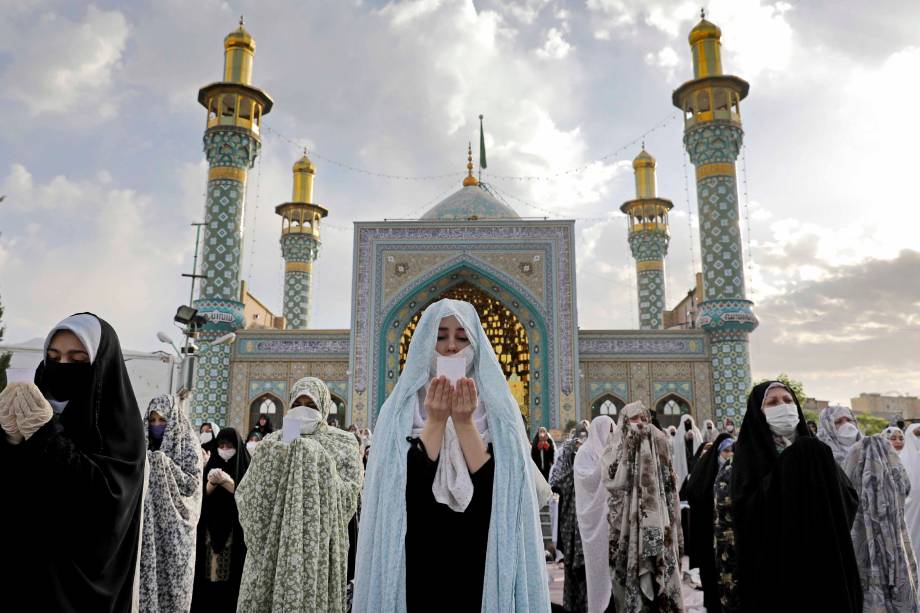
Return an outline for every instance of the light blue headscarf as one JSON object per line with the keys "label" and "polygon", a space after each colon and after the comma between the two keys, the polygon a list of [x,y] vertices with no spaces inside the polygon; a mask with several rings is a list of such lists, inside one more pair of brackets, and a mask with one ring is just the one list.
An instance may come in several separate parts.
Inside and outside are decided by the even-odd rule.
{"label": "light blue headscarf", "polygon": [[429,372],[441,320],[452,315],[461,323],[475,351],[473,377],[488,420],[495,466],[482,607],[482,612],[538,613],[551,611],[538,506],[530,463],[529,444],[519,409],[473,306],[466,302],[444,299],[429,306],[422,315],[411,340],[406,365],[394,389],[381,408],[374,435],[374,449],[367,466],[360,525],[353,607],[356,613],[404,613],[406,609],[406,569],[405,562],[407,454],[414,413],[413,397],[430,380]]}

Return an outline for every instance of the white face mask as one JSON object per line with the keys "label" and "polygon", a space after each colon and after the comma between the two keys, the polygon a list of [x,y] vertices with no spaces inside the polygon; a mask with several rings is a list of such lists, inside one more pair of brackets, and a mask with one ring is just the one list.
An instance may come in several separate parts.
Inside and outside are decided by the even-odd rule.
{"label": "white face mask", "polygon": [[726,431],[730,433],[734,431],[734,427],[733,425],[729,425],[726,427]]}
{"label": "white face mask", "polygon": [[218,454],[225,462],[228,461],[236,455],[236,449],[218,449]]}
{"label": "white face mask", "polygon": [[854,445],[859,436],[859,429],[852,423],[848,422],[837,428],[837,437],[843,445],[848,447]]}
{"label": "white face mask", "polygon": [[302,406],[298,406],[291,409],[285,417],[285,419],[292,419],[300,422],[300,434],[312,434],[315,430],[318,423],[322,420],[322,416],[319,410],[311,407]]}
{"label": "white face mask", "polygon": [[213,433],[211,432],[201,432],[199,436],[201,444],[205,444],[210,442],[213,438]]}
{"label": "white face mask", "polygon": [[799,422],[799,417],[796,405],[790,403],[769,407],[764,410],[766,420],[771,429],[776,435],[788,438],[794,433]]}
{"label": "white face mask", "polygon": [[246,443],[247,450],[251,453],[256,449],[258,443],[255,441],[250,441]]}

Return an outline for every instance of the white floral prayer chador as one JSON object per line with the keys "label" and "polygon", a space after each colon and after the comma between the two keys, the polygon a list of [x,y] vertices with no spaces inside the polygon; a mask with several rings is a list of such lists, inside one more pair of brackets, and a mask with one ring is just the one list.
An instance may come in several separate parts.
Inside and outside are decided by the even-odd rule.
{"label": "white floral prayer chador", "polygon": [[289,443],[283,441],[280,430],[268,435],[257,447],[248,471],[236,489],[236,500],[248,550],[238,604],[238,611],[248,613],[286,611],[344,611],[346,604],[348,543],[347,526],[355,511],[364,476],[358,442],[353,434],[327,425],[326,420],[333,406],[329,390],[321,380],[309,377],[295,383],[291,395],[291,404],[303,395],[312,399],[322,416],[311,433],[303,433]]}
{"label": "white floral prayer chador", "polygon": [[147,450],[148,475],[144,506],[139,588],[140,610],[146,613],[170,613],[189,610],[194,579],[197,526],[202,505],[202,466],[201,447],[197,434],[176,396],[162,395],[153,399],[148,407],[146,420],[154,410],[166,420],[166,427],[159,450]]}

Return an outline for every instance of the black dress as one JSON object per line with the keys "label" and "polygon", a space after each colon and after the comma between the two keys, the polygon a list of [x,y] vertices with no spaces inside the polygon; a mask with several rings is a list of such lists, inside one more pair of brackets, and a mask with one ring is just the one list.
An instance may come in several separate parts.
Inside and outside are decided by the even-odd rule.
{"label": "black dress", "polygon": [[442,612],[470,613],[481,611],[481,606],[491,510],[494,469],[494,459],[490,458],[477,472],[471,475],[474,489],[472,500],[464,512],[456,512],[435,500],[431,489],[439,462],[430,460],[420,439],[412,438],[407,458],[406,509],[406,603],[408,613],[436,610]]}
{"label": "black dress", "polygon": [[[245,558],[247,550],[234,495],[221,486],[216,487],[211,495],[207,495],[208,475],[212,469],[223,469],[238,486],[247,471],[251,459],[242,438],[234,428],[224,428],[218,433],[215,443],[230,442],[237,452],[229,461],[224,461],[216,450],[203,470],[203,500],[197,535],[195,576],[191,609],[192,613],[216,611],[236,611]],[[216,575],[217,580],[212,580],[209,570]]]}
{"label": "black dress", "polygon": [[[94,361],[86,370],[85,392],[71,397],[65,409],[19,445],[10,445],[0,432],[0,520],[5,528],[3,549],[0,555],[0,582],[4,595],[0,610],[6,612],[35,611],[116,613],[130,611],[139,544],[146,451],[143,426],[116,333],[106,322],[100,319],[101,337]],[[51,378],[43,361],[36,370],[35,383],[47,398]]]}
{"label": "black dress", "polygon": [[539,434],[532,441],[531,456],[544,478],[548,481],[550,471],[554,462],[555,448],[553,442],[547,439],[548,449],[539,449]]}
{"label": "black dress", "polygon": [[721,613],[721,605],[719,591],[719,579],[716,569],[716,562],[714,524],[714,487],[717,474],[720,468],[719,459],[720,455],[719,447],[724,440],[731,438],[727,433],[721,433],[714,441],[710,450],[696,461],[693,469],[685,483],[682,498],[686,499],[690,505],[690,519],[689,530],[684,533],[685,547],[690,559],[690,568],[699,568],[704,595],[704,605],[708,613]]}
{"label": "black dress", "polygon": [[[768,381],[753,387],[733,457],[731,492],[741,609],[746,613],[829,611],[837,613],[862,613],[863,595],[850,533],[859,502],[852,484],[834,460],[830,447],[813,437],[807,427],[800,407],[795,442],[779,451],[762,409],[763,400],[772,382]],[[830,589],[814,589],[818,584]]]}

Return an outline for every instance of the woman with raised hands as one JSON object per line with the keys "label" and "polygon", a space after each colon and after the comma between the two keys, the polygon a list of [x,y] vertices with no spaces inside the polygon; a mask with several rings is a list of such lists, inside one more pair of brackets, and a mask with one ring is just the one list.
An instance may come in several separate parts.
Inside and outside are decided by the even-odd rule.
{"label": "woman with raised hands", "polygon": [[671,460],[671,452],[667,435],[651,424],[651,415],[640,400],[626,405],[621,411],[613,445],[608,445],[609,468],[605,482],[609,493],[609,563],[616,611],[629,613],[682,612],[684,608],[680,576],[680,554],[682,538],[676,477]]}
{"label": "woman with raised hands", "polygon": [[0,569],[4,587],[2,605],[3,610],[125,612],[131,610],[136,592],[146,445],[143,425],[116,333],[109,324],[89,312],[70,316],[52,328],[45,340],[43,360],[35,372],[35,383],[11,383],[0,395],[0,484],[3,494],[0,517],[5,533]]}
{"label": "woman with raised hands", "polygon": [[139,591],[141,612],[166,613],[188,611],[191,605],[194,578],[196,537],[202,498],[201,475],[203,466],[200,440],[184,409],[184,401],[173,395],[160,395],[151,401],[146,410],[146,422],[148,427],[147,476],[147,487],[144,500],[143,542],[141,556]]}
{"label": "woman with raised hands", "polygon": [[220,430],[216,438],[215,452],[206,463],[203,473],[203,501],[196,542],[196,567],[192,611],[236,611],[244,563],[247,551],[235,496],[236,487],[246,474],[251,460],[243,439],[236,429],[227,427]]}
{"label": "woman with raised hands", "polygon": [[269,434],[264,438],[236,492],[236,498],[247,546],[238,610],[247,613],[279,611],[345,611],[346,602],[348,547],[347,525],[355,512],[363,475],[358,444],[352,434],[329,426],[325,420],[334,407],[328,387],[319,379],[307,376],[294,384],[282,431]]}
{"label": "woman with raised hands", "polygon": [[[374,450],[368,462],[362,505],[353,608],[357,613],[418,611],[549,612],[550,604],[539,515],[535,476],[541,479],[529,455],[530,447],[518,407],[473,305],[445,298],[427,307],[413,333],[405,366],[392,393],[381,407],[374,431]],[[439,357],[463,360],[466,376],[453,382],[438,374]]]}

